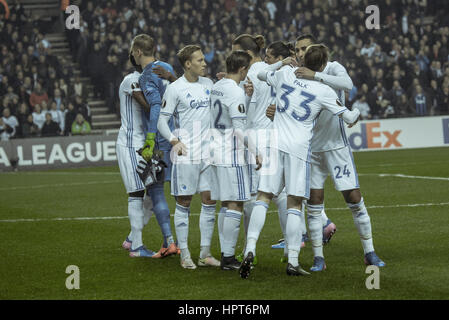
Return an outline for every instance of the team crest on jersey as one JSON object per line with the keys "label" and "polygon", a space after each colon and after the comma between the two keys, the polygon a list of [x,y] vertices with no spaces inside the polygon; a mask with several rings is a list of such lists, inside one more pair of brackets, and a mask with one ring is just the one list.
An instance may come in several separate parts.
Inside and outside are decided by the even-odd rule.
{"label": "team crest on jersey", "polygon": [[339,99],[336,100],[337,105],[341,107],[342,106],[343,106]]}
{"label": "team crest on jersey", "polygon": [[210,95],[210,90],[208,89],[206,89],[205,92],[207,95]]}
{"label": "team crest on jersey", "polygon": [[239,112],[241,113],[245,113],[245,108],[243,104],[240,104],[238,107]]}

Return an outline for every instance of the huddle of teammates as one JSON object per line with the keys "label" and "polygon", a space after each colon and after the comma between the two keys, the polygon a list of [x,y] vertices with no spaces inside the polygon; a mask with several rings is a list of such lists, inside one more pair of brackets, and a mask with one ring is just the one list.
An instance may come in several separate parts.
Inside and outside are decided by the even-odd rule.
{"label": "huddle of teammates", "polygon": [[[185,73],[177,80],[171,66],[155,59],[155,43],[149,35],[135,36],[130,51],[130,59],[137,71],[126,76],[120,87],[121,116],[122,122],[117,141],[117,154],[120,170],[128,195],[128,211],[132,230],[122,245],[134,257],[162,258],[174,254],[180,254],[181,267],[194,270],[199,266],[220,267],[224,270],[238,270],[241,278],[248,278],[257,262],[256,246],[271,200],[277,205],[281,229],[283,234],[284,262],[288,262],[286,271],[287,275],[309,275],[299,264],[300,251],[306,234],[305,211],[307,207],[307,224],[314,257],[311,272],[325,271],[326,266],[323,251],[323,241],[328,241],[336,229],[324,212],[324,183],[329,173],[332,177],[336,188],[341,192],[351,212],[362,243],[365,264],[382,267],[386,264],[374,252],[370,219],[360,191],[353,156],[344,131],[344,122],[350,126],[358,122],[359,110],[351,111],[344,107],[345,91],[352,89],[352,82],[344,67],[337,62],[328,62],[328,49],[309,35],[300,36],[293,45],[280,41],[272,43],[267,47],[264,62],[260,54],[265,45],[264,36],[239,35],[232,43],[232,53],[226,58],[226,73],[215,84],[205,76],[207,66],[200,46],[189,45],[181,49],[177,55]],[[193,194],[201,194],[200,232],[201,236],[200,252],[197,264],[192,260],[188,245],[190,207]],[[163,245],[156,254],[142,244],[142,231],[153,213],[156,217],[163,236]],[[138,173],[140,165],[154,161],[155,157],[166,164],[165,175],[146,187]],[[172,236],[169,211],[163,191],[164,181],[171,181],[171,193],[176,199],[174,222],[177,244]],[[217,217],[221,254],[220,261],[211,255],[211,242],[216,220],[216,200],[222,203]],[[235,249],[243,216],[246,237],[245,248],[241,255],[236,256]]]}

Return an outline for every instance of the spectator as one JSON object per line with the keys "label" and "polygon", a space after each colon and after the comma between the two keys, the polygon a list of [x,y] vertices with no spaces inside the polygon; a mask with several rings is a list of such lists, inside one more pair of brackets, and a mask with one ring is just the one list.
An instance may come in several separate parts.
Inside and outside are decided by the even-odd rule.
{"label": "spectator", "polygon": [[420,116],[424,116],[428,115],[429,100],[428,98],[423,91],[422,87],[423,86],[419,85],[416,88],[416,93],[413,98],[413,102],[415,110],[415,115]]}
{"label": "spectator", "polygon": [[30,112],[27,104],[23,102],[23,103],[20,104],[19,110],[17,115],[17,119],[19,124],[17,135],[19,136],[23,136],[23,124],[25,124],[29,115],[30,115]]}
{"label": "spectator", "polygon": [[14,130],[6,124],[4,122],[3,118],[0,118],[0,141],[8,141],[9,139],[10,133]]}
{"label": "spectator", "polygon": [[440,115],[448,115],[449,113],[449,86],[444,86],[442,92],[438,95],[437,100],[437,110]]}
{"label": "spectator", "polygon": [[388,100],[387,99],[382,89],[383,88],[378,88],[377,92],[376,93],[375,99],[373,104],[370,103],[370,105],[373,105],[372,114],[378,116],[376,117],[385,118],[392,115],[391,114],[390,101]]}
{"label": "spectator", "polygon": [[45,113],[42,112],[41,107],[39,104],[36,104],[34,108],[34,112],[32,113],[33,121],[38,127],[40,131],[45,121]]}
{"label": "spectator", "polygon": [[77,112],[82,114],[84,119],[86,119],[90,124],[91,120],[91,116],[90,107],[85,103],[84,102],[81,96],[76,96],[74,105]]}
{"label": "spectator", "polygon": [[49,98],[47,94],[43,89],[41,84],[39,83],[37,83],[35,87],[35,89],[32,93],[30,97],[29,104],[33,107],[37,104],[41,104],[43,100],[44,101],[48,102]]}
{"label": "spectator", "polygon": [[73,103],[69,102],[67,106],[67,109],[65,113],[65,119],[64,124],[65,122],[65,128],[64,133],[65,135],[69,135],[71,132],[72,125],[76,119],[77,111],[75,108]]}
{"label": "spectator", "polygon": [[62,102],[63,104],[63,98],[61,94],[61,90],[57,88],[56,90],[55,88],[53,95],[53,99],[56,104],[56,109],[59,110],[60,110],[60,106]]}
{"label": "spectator", "polygon": [[51,113],[46,113],[45,117],[45,121],[41,130],[41,135],[42,137],[46,137],[57,136],[61,134],[61,130],[59,126],[56,122],[52,120],[52,117]]}
{"label": "spectator", "polygon": [[81,80],[79,76],[78,75],[75,79],[74,86],[73,84],[74,90],[74,94],[81,97],[84,100],[86,100],[88,95],[87,93],[87,89],[83,82],[81,82]]}
{"label": "spectator", "polygon": [[14,138],[16,135],[16,130],[19,125],[19,123],[17,119],[13,114],[12,116],[9,108],[5,108],[3,111],[3,116],[2,118],[3,122],[7,129],[8,139],[10,138]]}
{"label": "spectator", "polygon": [[89,123],[86,121],[81,113],[78,113],[75,121],[72,125],[72,129],[71,131],[72,135],[83,135],[88,134],[91,132],[91,128]]}
{"label": "spectator", "polygon": [[395,80],[393,83],[393,86],[389,93],[389,97],[390,96],[393,103],[396,104],[399,100],[401,96],[405,93],[404,89],[402,88],[399,82],[400,81]]}
{"label": "spectator", "polygon": [[38,126],[34,123],[33,116],[32,114],[29,114],[25,123],[23,123],[22,128],[22,137],[25,138],[32,137],[36,137],[40,135],[40,130]]}
{"label": "spectator", "polygon": [[49,113],[50,113],[52,117],[52,121],[56,122],[59,126],[62,131],[63,129],[64,119],[64,115],[62,111],[58,109],[57,105],[55,101],[53,101],[50,106],[50,108]]}
{"label": "spectator", "polygon": [[398,117],[405,117],[410,116],[411,112],[410,111],[410,103],[408,99],[406,94],[402,94],[399,98],[395,105],[396,105],[396,113]]}
{"label": "spectator", "polygon": [[352,109],[356,108],[359,109],[361,115],[361,119],[364,120],[368,120],[372,118],[371,114],[370,113],[370,108],[367,102],[366,96],[364,95],[362,95],[359,99],[355,101],[352,107]]}

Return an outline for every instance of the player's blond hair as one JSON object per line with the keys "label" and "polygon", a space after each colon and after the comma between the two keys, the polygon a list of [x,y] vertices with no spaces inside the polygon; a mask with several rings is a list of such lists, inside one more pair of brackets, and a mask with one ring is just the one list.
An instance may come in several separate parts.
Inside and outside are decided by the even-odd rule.
{"label": "player's blond hair", "polygon": [[154,39],[150,36],[146,34],[140,34],[136,36],[135,37],[132,42],[132,48],[133,50],[140,49],[142,52],[144,56],[154,56],[155,52],[155,44]]}
{"label": "player's blond hair", "polygon": [[194,52],[201,50],[201,47],[197,45],[188,45],[184,47],[176,54],[180,63],[183,68],[185,67],[185,63],[190,60]]}

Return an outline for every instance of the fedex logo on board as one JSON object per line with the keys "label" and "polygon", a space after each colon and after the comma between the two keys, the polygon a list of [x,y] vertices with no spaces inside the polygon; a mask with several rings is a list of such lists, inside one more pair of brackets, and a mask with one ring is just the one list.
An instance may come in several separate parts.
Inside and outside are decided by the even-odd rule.
{"label": "fedex logo on board", "polygon": [[360,123],[360,132],[356,132],[349,135],[348,139],[351,147],[353,150],[368,149],[399,147],[403,146],[400,141],[400,137],[402,130],[389,131],[381,129],[381,122],[371,122],[369,123]]}

